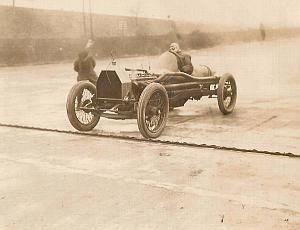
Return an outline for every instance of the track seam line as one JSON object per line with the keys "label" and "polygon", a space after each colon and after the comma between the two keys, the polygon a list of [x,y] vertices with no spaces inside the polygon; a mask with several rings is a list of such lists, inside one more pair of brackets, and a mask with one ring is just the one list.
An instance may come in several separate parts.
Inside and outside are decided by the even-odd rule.
{"label": "track seam line", "polygon": [[139,142],[143,142],[163,144],[169,145],[180,146],[192,147],[199,148],[206,148],[220,150],[225,150],[241,152],[252,153],[259,153],[268,155],[283,156],[295,158],[300,158],[300,156],[294,153],[288,152],[270,151],[264,150],[250,149],[234,147],[221,146],[209,144],[200,144],[184,142],[172,141],[163,140],[155,139],[150,139],[134,137],[111,134],[93,133],[74,131],[61,130],[57,129],[46,128],[30,126],[20,125],[8,124],[0,123],[0,127],[6,127],[22,129],[34,130],[48,132],[52,132],[70,134],[75,135],[88,136],[109,138],[134,141]]}

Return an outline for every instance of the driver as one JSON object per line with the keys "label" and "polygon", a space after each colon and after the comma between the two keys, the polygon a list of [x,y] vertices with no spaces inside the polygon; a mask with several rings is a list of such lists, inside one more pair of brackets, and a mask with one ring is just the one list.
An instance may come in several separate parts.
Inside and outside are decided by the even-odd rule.
{"label": "driver", "polygon": [[186,73],[190,75],[193,73],[194,68],[191,61],[191,56],[182,52],[180,49],[179,45],[176,43],[171,43],[169,48],[169,52],[175,55],[177,59],[177,61],[178,69],[182,72]]}

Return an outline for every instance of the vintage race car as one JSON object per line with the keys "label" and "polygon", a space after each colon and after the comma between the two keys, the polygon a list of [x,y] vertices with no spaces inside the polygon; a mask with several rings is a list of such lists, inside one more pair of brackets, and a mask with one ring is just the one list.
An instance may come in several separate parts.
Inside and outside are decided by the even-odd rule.
{"label": "vintage race car", "polygon": [[179,71],[176,58],[173,54],[166,52],[159,57],[160,69],[159,73],[151,73],[144,69],[136,69],[120,68],[116,65],[112,65],[110,69],[102,70],[98,78],[96,86],[87,81],[81,81],[74,85],[70,91],[67,100],[66,107],[69,120],[73,127],[80,131],[89,131],[93,129],[99,121],[100,117],[112,119],[137,119],[138,127],[142,135],[146,138],[156,138],[160,136],[166,125],[169,111],[176,107],[183,106],[190,99],[195,100],[199,100],[204,96],[211,98],[217,98],[220,111],[224,114],[230,114],[234,109],[236,103],[237,93],[237,88],[235,80],[232,75],[227,73],[222,76],[217,76],[207,67],[200,69],[196,67],[194,73],[190,75]]}

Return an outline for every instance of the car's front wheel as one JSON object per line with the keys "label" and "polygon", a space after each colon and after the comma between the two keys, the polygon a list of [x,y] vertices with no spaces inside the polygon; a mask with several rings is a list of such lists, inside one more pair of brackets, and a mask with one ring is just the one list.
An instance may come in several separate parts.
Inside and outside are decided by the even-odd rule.
{"label": "car's front wheel", "polygon": [[80,81],[72,87],[68,95],[66,104],[67,114],[70,122],[74,128],[80,131],[90,131],[96,126],[101,116],[88,110],[94,107],[94,103],[93,100],[96,94],[96,90],[95,86],[91,83],[87,81]]}
{"label": "car's front wheel", "polygon": [[146,138],[156,138],[160,136],[164,129],[168,118],[169,106],[169,101],[166,89],[160,84],[156,83],[151,83],[144,89],[139,99],[137,113],[137,121],[139,129],[142,135]]}

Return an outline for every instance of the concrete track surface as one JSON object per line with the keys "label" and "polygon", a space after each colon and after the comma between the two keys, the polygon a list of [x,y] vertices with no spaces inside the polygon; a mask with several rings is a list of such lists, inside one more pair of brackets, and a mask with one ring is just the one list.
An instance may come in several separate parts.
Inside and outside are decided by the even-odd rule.
{"label": "concrete track surface", "polygon": [[296,229],[300,229],[300,185],[299,158],[293,158],[234,152],[133,142],[104,138],[85,137],[74,135],[42,132],[8,128],[1,128],[0,163],[0,229],[20,229],[24,230],[57,229],[182,229]]}
{"label": "concrete track surface", "polygon": [[[20,129],[9,127],[0,127],[0,229],[171,229],[300,229],[300,183],[299,158],[295,158],[201,148],[141,142]],[[238,102],[233,114],[224,117],[218,109],[216,99],[204,99],[200,101],[190,101],[186,105],[171,112],[167,126],[160,140],[174,141],[272,151],[290,152],[300,156],[300,79],[300,39],[241,44],[191,52],[194,64],[207,64],[219,73],[231,72],[236,78],[238,87]],[[74,130],[68,122],[65,109],[66,97],[76,78],[71,63],[34,66],[0,68],[0,97],[2,104],[0,111],[0,123],[33,126],[64,130]],[[115,121],[101,118],[93,133],[108,134],[141,138],[135,120]],[[141,57],[117,60],[120,65],[131,67],[147,67],[155,68],[157,57]],[[97,61],[97,71],[108,66],[109,60]]]}
{"label": "concrete track surface", "polygon": [[[160,139],[174,141],[212,144],[224,146],[273,151],[300,153],[300,121],[299,117],[300,111],[300,71],[299,67],[300,59],[300,40],[295,39],[262,43],[251,43],[221,47],[191,52],[194,65],[201,64],[209,65],[221,75],[226,72],[230,72],[235,76],[238,87],[238,100],[234,113],[228,116],[222,115],[218,108],[216,99],[203,98],[199,101],[189,101],[186,105],[171,112],[166,129]],[[77,79],[72,64],[60,64],[4,68],[0,68],[0,98],[3,105],[0,111],[0,123],[4,123],[70,130],[75,130],[70,124],[66,115],[65,103],[68,92]],[[115,121],[102,118],[99,123],[93,131],[99,133],[115,133],[119,135],[141,137],[135,120]],[[117,60],[120,66],[148,68],[149,64],[154,68],[157,64],[157,57],[140,57]],[[107,67],[109,60],[97,61],[97,72]]]}

